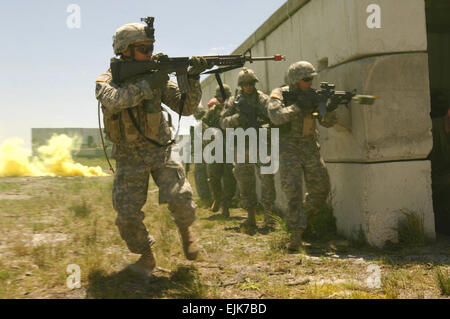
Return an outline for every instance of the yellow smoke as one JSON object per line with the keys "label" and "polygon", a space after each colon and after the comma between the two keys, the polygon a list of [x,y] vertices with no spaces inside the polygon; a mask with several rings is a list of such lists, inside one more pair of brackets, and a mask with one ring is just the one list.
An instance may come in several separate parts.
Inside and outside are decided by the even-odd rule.
{"label": "yellow smoke", "polygon": [[63,134],[61,135],[54,135],[47,141],[47,145],[42,146],[38,148],[38,155],[30,159],[28,155],[28,151],[21,146],[24,142],[22,139],[16,138],[9,139],[2,144],[0,148],[0,177],[5,176],[108,176],[99,166],[93,167],[85,166],[79,163],[75,163],[71,155],[71,151],[75,149],[79,143],[78,138],[71,138]]}

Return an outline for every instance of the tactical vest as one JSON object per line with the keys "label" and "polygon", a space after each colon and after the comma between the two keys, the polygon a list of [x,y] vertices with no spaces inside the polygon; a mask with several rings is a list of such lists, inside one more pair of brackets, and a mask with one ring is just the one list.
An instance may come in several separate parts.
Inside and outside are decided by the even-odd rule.
{"label": "tactical vest", "polygon": [[[293,133],[300,133],[301,136],[314,136],[316,132],[316,125],[315,120],[309,112],[303,113],[302,111],[302,115],[300,121],[294,122],[295,121],[290,121],[284,124],[275,126],[279,128],[280,134],[286,135]],[[290,106],[296,102],[291,100],[289,93],[289,88],[290,87],[286,86],[281,89],[283,95],[284,107]]]}
{"label": "tactical vest", "polygon": [[[154,90],[155,97],[151,100],[145,100],[135,107],[125,109],[108,117],[104,115],[104,123],[106,136],[112,143],[126,143],[135,142],[139,140],[145,140],[137,129],[129,113],[130,110],[138,127],[145,137],[158,143],[163,144],[170,140],[171,134],[170,128],[162,114],[161,101],[161,90]],[[137,79],[133,79],[123,84],[128,84],[137,81]]]}
{"label": "tactical vest", "polygon": [[269,118],[261,114],[260,108],[263,103],[265,108],[265,102],[262,102],[261,96],[262,92],[255,89],[255,92],[249,97],[245,97],[242,91],[237,91],[233,102],[240,113],[244,114],[248,120],[248,126],[243,128],[245,129],[251,127],[257,129],[263,125],[267,125],[271,126]]}

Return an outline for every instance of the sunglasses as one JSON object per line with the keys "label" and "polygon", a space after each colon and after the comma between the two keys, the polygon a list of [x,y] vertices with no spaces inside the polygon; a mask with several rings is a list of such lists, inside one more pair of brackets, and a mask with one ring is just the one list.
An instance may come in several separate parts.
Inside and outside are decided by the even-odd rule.
{"label": "sunglasses", "polygon": [[304,78],[303,81],[305,82],[309,82],[313,80],[313,77],[306,77],[308,78]]}
{"label": "sunglasses", "polygon": [[154,48],[154,44],[152,43],[153,44],[143,45],[139,45],[135,46],[136,50],[141,53],[144,54],[148,54],[149,52],[153,52]]}

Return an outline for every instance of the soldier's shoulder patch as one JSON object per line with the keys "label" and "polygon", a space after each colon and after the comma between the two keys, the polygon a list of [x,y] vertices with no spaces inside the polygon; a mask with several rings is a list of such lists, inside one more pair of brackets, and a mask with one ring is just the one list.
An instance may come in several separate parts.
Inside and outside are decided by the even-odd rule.
{"label": "soldier's shoulder patch", "polygon": [[282,101],[283,100],[283,96],[281,91],[276,89],[272,91],[270,97],[271,98],[277,99]]}
{"label": "soldier's shoulder patch", "polygon": [[111,75],[107,73],[104,73],[97,77],[96,82],[106,82],[110,80],[111,80]]}

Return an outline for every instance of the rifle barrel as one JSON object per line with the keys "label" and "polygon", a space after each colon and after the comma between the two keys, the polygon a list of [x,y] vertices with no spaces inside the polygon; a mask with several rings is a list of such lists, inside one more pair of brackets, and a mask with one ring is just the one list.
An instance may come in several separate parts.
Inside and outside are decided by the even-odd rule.
{"label": "rifle barrel", "polygon": [[270,60],[279,61],[286,60],[284,56],[277,54],[278,55],[263,57],[246,57],[246,60],[253,61],[261,61]]}

